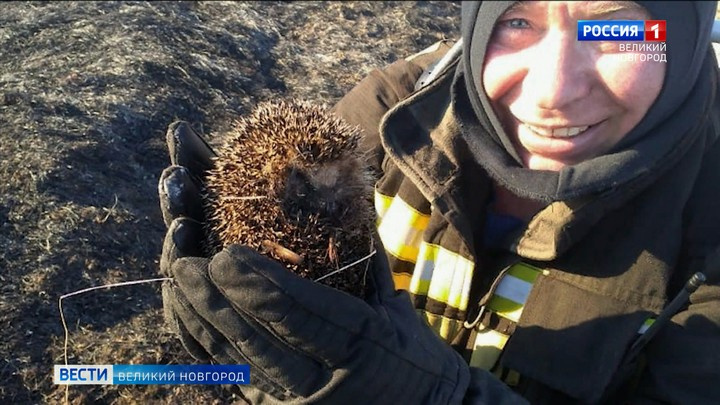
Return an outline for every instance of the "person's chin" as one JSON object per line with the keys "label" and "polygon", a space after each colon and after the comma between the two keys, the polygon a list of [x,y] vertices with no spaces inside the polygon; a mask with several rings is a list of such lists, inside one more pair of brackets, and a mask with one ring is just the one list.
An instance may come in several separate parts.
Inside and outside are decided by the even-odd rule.
{"label": "person's chin", "polygon": [[559,171],[563,168],[569,164],[566,162],[551,158],[538,155],[534,155],[526,152],[523,158],[523,163],[526,168],[533,170]]}

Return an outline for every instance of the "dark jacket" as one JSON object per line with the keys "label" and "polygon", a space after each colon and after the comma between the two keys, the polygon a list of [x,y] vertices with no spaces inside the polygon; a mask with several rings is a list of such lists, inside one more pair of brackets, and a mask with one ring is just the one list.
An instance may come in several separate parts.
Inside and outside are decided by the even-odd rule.
{"label": "dark jacket", "polygon": [[[646,177],[596,196],[551,203],[528,223],[507,233],[489,247],[485,239],[488,228],[487,206],[492,202],[492,180],[479,164],[473,162],[458,134],[461,129],[458,114],[472,114],[470,103],[452,103],[450,96],[454,65],[427,87],[413,93],[413,85],[426,66],[448,48],[444,43],[438,51],[414,60],[399,61],[380,71],[375,71],[337,104],[334,112],[364,129],[371,162],[380,167],[382,175],[376,186],[376,200],[398,197],[424,220],[421,243],[458,255],[453,260],[467,260],[471,265],[461,282],[467,283],[465,303],[451,292],[438,298],[410,281],[420,265],[389,250],[388,254],[398,287],[410,289],[419,314],[470,361],[478,328],[463,327],[463,321],[475,321],[480,303],[487,304],[502,270],[519,261],[539,271],[518,321],[510,327],[511,336],[493,370],[520,374],[510,385],[532,403],[559,403],[628,402],[717,403],[720,399],[720,261],[712,257],[720,245],[720,145],[717,141],[718,130],[693,142],[688,152]],[[648,344],[638,361],[628,362],[626,354],[645,321],[657,315],[680,290],[687,279],[696,271],[704,271],[711,280],[691,295],[691,300]],[[468,396],[482,397],[481,388],[471,385]]]}

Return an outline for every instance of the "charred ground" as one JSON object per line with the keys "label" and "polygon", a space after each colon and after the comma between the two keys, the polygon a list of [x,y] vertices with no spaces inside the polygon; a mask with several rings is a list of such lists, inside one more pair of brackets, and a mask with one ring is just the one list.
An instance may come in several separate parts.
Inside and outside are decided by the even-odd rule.
{"label": "charred ground", "polygon": [[[64,401],[65,389],[52,384],[52,365],[63,363],[63,335],[57,304],[59,295],[83,288],[115,282],[156,277],[164,228],[155,191],[161,170],[167,165],[163,131],[175,119],[186,120],[215,143],[234,117],[249,112],[259,101],[295,97],[330,106],[371,70],[411,54],[445,37],[456,38],[459,26],[459,2],[382,2],[124,3],[14,2],[3,4],[0,13],[0,275],[0,403],[54,403]],[[180,364],[193,362],[163,323],[159,284],[97,291],[65,301],[65,313],[70,327],[69,362],[77,364]],[[227,403],[238,399],[234,387],[190,386],[74,386],[68,391],[71,403]]]}

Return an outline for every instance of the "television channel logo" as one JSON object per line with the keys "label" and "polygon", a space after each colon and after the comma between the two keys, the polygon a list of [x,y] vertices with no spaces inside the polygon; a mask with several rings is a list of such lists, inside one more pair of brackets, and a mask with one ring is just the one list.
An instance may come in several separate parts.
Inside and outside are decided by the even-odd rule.
{"label": "television channel logo", "polygon": [[53,383],[61,385],[159,385],[192,384],[214,385],[231,384],[250,384],[250,365],[138,365],[116,364],[114,365],[54,365],[53,376]]}
{"label": "television channel logo", "polygon": [[662,42],[666,42],[666,20],[578,20],[577,33],[577,37],[578,41],[631,41]]}

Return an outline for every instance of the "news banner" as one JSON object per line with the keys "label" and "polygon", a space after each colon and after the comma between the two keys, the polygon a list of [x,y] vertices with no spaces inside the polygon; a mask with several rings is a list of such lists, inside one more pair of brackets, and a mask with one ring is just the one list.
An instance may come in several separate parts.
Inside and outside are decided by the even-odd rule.
{"label": "news banner", "polygon": [[627,54],[620,54],[624,59],[632,60],[666,62],[666,37],[667,31],[666,20],[579,20],[577,28],[577,41],[623,41],[629,43],[619,44],[618,50]]}
{"label": "news banner", "polygon": [[194,384],[212,385],[219,384],[250,384],[250,365],[123,365],[54,365],[53,380],[55,384],[68,385],[119,385]]}

